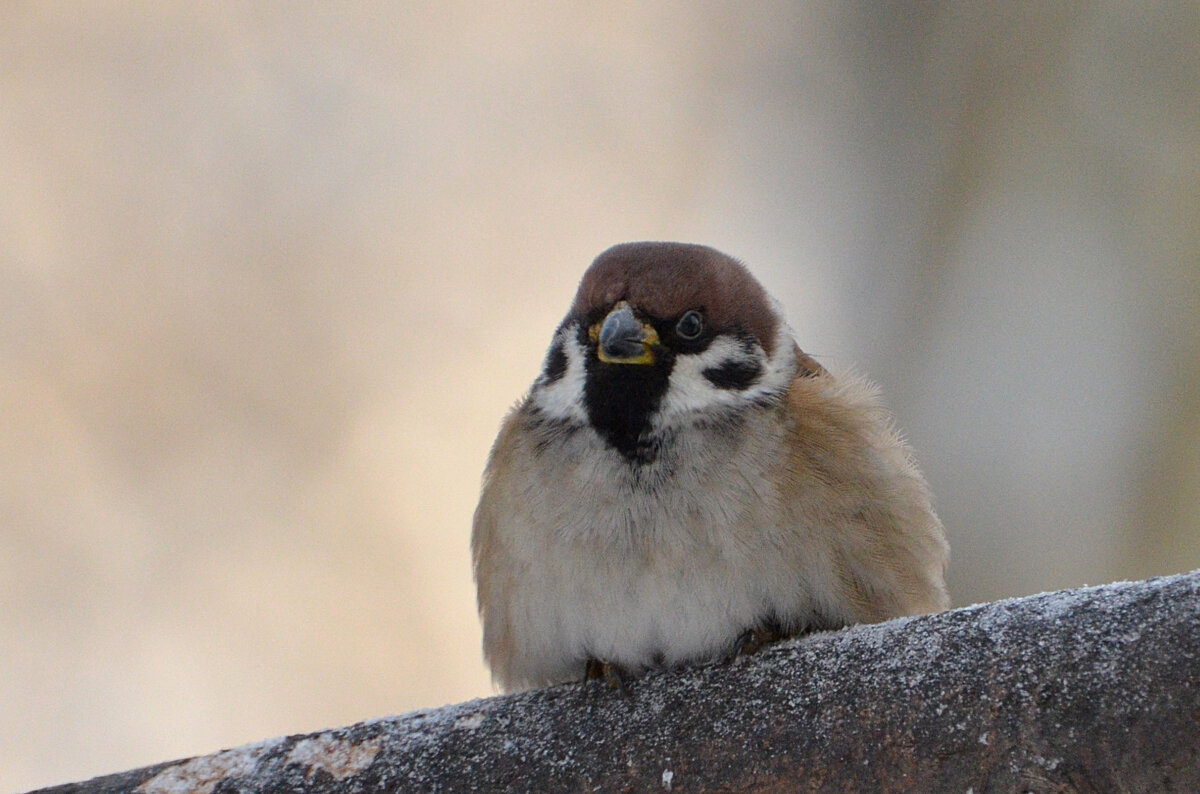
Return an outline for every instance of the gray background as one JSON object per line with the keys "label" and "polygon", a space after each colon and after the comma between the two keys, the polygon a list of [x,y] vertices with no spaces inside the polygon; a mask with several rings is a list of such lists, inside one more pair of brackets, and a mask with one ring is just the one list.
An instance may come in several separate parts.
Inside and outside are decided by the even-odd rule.
{"label": "gray background", "polygon": [[467,541],[482,465],[503,413],[529,385],[584,266],[609,243],[642,238],[706,242],[744,259],[787,309],[802,346],[833,368],[864,370],[879,382],[927,470],[954,548],[950,582],[955,604],[1200,567],[1200,7],[1193,3],[974,3],[480,5],[436,3],[324,5],[9,2],[0,5],[0,759],[0,791],[21,789],[491,693],[479,651]]}

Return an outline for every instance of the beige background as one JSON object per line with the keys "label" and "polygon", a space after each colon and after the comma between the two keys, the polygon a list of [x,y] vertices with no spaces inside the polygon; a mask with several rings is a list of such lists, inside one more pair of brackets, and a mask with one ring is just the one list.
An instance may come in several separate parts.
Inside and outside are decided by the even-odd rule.
{"label": "beige background", "polygon": [[804,347],[835,367],[854,366],[876,377],[919,451],[955,548],[951,584],[956,603],[1200,567],[1200,14],[1195,3],[975,3],[686,4],[328,4],[2,3],[0,16],[0,790],[13,791],[491,693],[479,652],[467,543],[480,472],[502,414],[529,384],[585,265],[609,243],[645,238],[706,242],[743,258],[787,308]]}

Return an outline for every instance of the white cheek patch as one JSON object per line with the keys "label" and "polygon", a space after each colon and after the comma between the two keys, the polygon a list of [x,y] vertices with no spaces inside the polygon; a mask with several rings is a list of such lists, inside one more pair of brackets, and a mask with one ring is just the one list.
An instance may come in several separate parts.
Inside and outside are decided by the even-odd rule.
{"label": "white cheek patch", "polygon": [[[796,348],[793,331],[781,318],[773,345],[775,353],[768,359],[763,383],[769,382],[773,390],[786,390],[797,371]],[[777,311],[778,316],[782,317],[781,312]]]}
{"label": "white cheek patch", "polygon": [[545,373],[541,374],[535,382],[531,391],[531,401],[546,417],[580,423],[586,421],[583,396],[584,392],[586,349],[579,343],[576,326],[570,324],[559,331],[555,341],[561,345],[566,361],[566,367],[563,375],[553,382],[547,380]]}
{"label": "white cheek patch", "polygon": [[[676,356],[667,391],[653,424],[659,428],[688,423],[700,412],[746,405],[786,390],[795,372],[794,343],[789,329],[781,323],[775,340],[773,356],[768,357],[760,344],[747,345],[734,337],[718,337],[702,353]],[[555,342],[561,346],[566,362],[565,370],[558,379],[551,381],[542,373],[531,388],[531,402],[545,417],[580,424],[588,422],[584,402],[586,348],[580,343],[576,326],[567,326],[558,332]],[[738,361],[759,365],[762,374],[745,390],[718,387],[703,373]]]}
{"label": "white cheek patch", "polygon": [[[734,337],[717,337],[702,353],[681,355],[676,357],[667,392],[661,405],[657,425],[661,427],[686,421],[699,413],[718,408],[743,406],[785,391],[795,372],[794,344],[789,330],[781,324],[774,346],[775,354],[769,358],[760,344],[747,345]],[[745,390],[718,387],[704,373],[739,361],[761,367],[761,375]]]}

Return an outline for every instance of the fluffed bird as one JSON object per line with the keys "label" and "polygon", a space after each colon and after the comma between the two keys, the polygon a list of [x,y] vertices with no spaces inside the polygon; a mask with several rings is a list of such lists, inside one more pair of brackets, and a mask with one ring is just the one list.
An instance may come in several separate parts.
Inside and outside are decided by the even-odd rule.
{"label": "fluffed bird", "polygon": [[815,630],[944,610],[949,602],[943,576],[949,550],[927,484],[871,383],[861,377],[833,374],[799,349],[778,305],[740,262],[707,246],[645,241],[618,245],[602,253],[588,268],[528,395],[506,416],[488,459],[471,537],[485,657],[499,686],[516,691],[600,675],[619,681],[646,671],[723,660],[772,640]]}

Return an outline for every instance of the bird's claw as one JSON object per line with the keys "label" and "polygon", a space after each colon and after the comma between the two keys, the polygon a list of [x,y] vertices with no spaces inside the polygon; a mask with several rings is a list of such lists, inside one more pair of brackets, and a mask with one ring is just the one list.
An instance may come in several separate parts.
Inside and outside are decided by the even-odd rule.
{"label": "bird's claw", "polygon": [[730,662],[742,656],[752,655],[766,646],[785,638],[783,634],[774,628],[762,626],[745,632],[735,641],[733,649],[729,657]]}
{"label": "bird's claw", "polygon": [[612,689],[616,689],[623,697],[630,697],[630,692],[627,684],[628,674],[619,665],[595,659],[589,659],[586,664],[584,680],[584,684],[595,679],[603,679]]}

